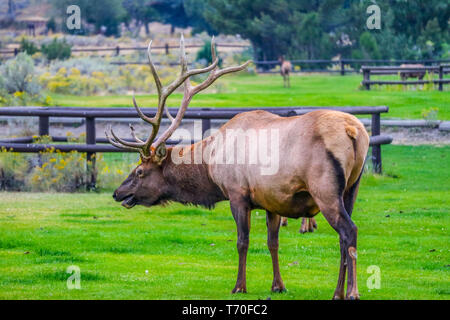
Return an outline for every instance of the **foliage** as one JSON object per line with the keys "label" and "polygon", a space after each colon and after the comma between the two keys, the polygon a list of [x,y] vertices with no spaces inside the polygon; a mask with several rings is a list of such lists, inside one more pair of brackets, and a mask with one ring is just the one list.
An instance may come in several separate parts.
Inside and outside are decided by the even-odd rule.
{"label": "foliage", "polygon": [[18,191],[22,190],[27,170],[29,165],[24,154],[20,153],[12,152],[3,147],[0,150],[0,191],[8,190],[11,191]]}
{"label": "foliage", "polygon": [[38,82],[35,71],[33,59],[25,53],[20,53],[13,59],[9,59],[4,65],[0,66],[0,105],[26,105],[32,101],[39,101],[44,97],[40,94],[41,88]]}
{"label": "foliage", "polygon": [[[50,148],[38,155],[26,155],[22,153],[18,153],[2,148],[0,151],[0,191],[5,191],[64,192],[76,192],[85,191],[88,183],[86,168],[86,154],[74,151],[66,153]],[[119,164],[107,163],[104,160],[102,154],[97,154],[96,163],[97,185],[99,189],[112,189],[124,180],[129,172],[137,165],[136,161],[119,162]],[[80,143],[86,138],[82,136],[76,138],[70,133],[68,133],[68,141],[71,143]],[[35,138],[34,143],[48,144],[52,142],[49,136],[43,137]],[[121,160],[126,158],[129,155],[125,155]],[[88,167],[91,162],[87,162]]]}
{"label": "foliage", "polygon": [[136,26],[135,34],[139,31],[141,26],[144,25],[147,34],[148,36],[150,31],[148,26],[149,22],[158,21],[160,18],[159,12],[151,5],[153,1],[149,0],[123,0],[122,4],[126,12],[123,19],[126,25],[130,27],[131,22],[135,22]]}
{"label": "foliage", "polygon": [[[206,40],[202,48],[198,51],[196,57],[196,61],[203,62],[203,64],[208,65],[212,63],[211,43],[211,40]],[[219,56],[219,65],[221,68],[222,64],[222,60]],[[217,49],[217,45],[215,44],[216,53],[218,52]]]}
{"label": "foliage", "polygon": [[57,26],[56,21],[54,17],[51,17],[47,22],[46,26],[49,31],[56,32],[57,28]]}
{"label": "foliage", "polygon": [[[255,59],[274,60],[283,55],[294,58],[306,58],[310,59],[329,58],[335,55],[361,57],[368,55],[385,59],[406,59],[437,58],[442,55],[444,48],[443,44],[449,42],[448,21],[450,14],[448,2],[437,0],[423,1],[417,0],[407,1],[396,1],[394,5],[391,0],[383,0],[375,2],[381,7],[382,17],[382,30],[371,31],[366,29],[366,9],[371,3],[367,1],[346,1],[324,0],[317,1],[301,0],[263,0],[259,1],[247,0],[207,0],[207,9],[203,10],[203,16],[207,23],[215,29],[227,34],[239,34],[251,40],[255,50]],[[382,47],[384,51],[379,51],[377,47]]]}
{"label": "foliage", "polygon": [[64,94],[87,95],[92,95],[106,90],[111,81],[111,78],[105,76],[104,72],[95,71],[90,75],[81,75],[81,72],[76,68],[72,68],[68,71],[62,66],[55,75],[51,75],[48,71],[39,77],[39,82],[51,92]]}
{"label": "foliage", "polygon": [[22,52],[24,52],[31,56],[32,55],[39,51],[39,49],[32,41],[28,41],[25,37],[23,37],[20,44],[20,49],[18,49]]}
{"label": "foliage", "polygon": [[65,39],[61,40],[61,41],[54,37],[53,41],[48,44],[42,44],[41,49],[42,53],[45,55],[48,60],[53,60],[58,59],[63,60],[68,59],[71,55],[71,46],[67,43]]}

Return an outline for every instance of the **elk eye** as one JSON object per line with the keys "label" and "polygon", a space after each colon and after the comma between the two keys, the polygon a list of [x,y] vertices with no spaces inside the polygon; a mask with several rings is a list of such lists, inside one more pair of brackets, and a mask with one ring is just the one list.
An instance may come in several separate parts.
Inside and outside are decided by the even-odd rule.
{"label": "elk eye", "polygon": [[143,171],[140,167],[139,170],[138,168],[136,172],[137,176],[141,177],[143,175]]}

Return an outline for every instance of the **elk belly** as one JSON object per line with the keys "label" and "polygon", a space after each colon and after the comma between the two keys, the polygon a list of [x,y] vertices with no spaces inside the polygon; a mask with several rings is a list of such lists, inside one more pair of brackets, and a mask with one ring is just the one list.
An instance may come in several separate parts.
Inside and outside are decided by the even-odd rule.
{"label": "elk belly", "polygon": [[273,211],[283,216],[296,219],[302,217],[310,218],[315,216],[320,211],[317,205],[312,198],[309,193],[305,191],[301,191],[291,196],[288,200],[283,203],[280,203],[279,206],[278,211]]}

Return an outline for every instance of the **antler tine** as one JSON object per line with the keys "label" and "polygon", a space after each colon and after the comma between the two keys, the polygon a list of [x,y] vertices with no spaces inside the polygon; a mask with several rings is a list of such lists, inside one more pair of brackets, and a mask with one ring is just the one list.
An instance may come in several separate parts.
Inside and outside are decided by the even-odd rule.
{"label": "antler tine", "polygon": [[129,125],[132,137],[138,142],[142,143],[146,143],[143,141],[139,138],[137,136],[135,132],[135,130],[131,123]]}
{"label": "antler tine", "polygon": [[237,72],[242,70],[246,68],[252,61],[250,60],[239,66],[231,67],[220,69],[217,68],[218,60],[215,49],[214,42],[214,37],[211,42],[211,52],[214,63],[210,66],[208,68],[212,67],[209,75],[206,80],[199,84],[193,87],[190,86],[189,78],[186,78],[183,98],[179,109],[176,117],[169,127],[157,140],[153,145],[156,148],[162,143],[166,141],[173,133],[178,127],[193,96],[200,91],[207,88],[216,80],[223,75],[228,73]]}
{"label": "antler tine", "polygon": [[[111,138],[108,133],[106,129],[105,130],[105,135],[108,141],[114,146],[121,149],[124,149],[132,151],[137,151],[144,157],[146,157],[143,152],[141,148],[138,148],[126,146],[119,143]],[[110,125],[109,129],[112,133],[112,129]]]}
{"label": "antler tine", "polygon": [[152,39],[149,43],[147,50],[147,53],[151,71],[154,79],[155,81],[155,85],[156,85],[159,97],[161,97],[162,93],[162,86],[161,82],[151,58],[151,49]]}
{"label": "antler tine", "polygon": [[215,43],[215,38],[213,34],[211,41],[211,51],[212,61],[215,61],[216,59]]}
{"label": "antler tine", "polygon": [[113,128],[110,128],[110,132],[111,134],[115,140],[117,142],[125,146],[131,147],[134,148],[141,148],[143,147],[145,143],[133,142],[127,141],[120,138],[116,135],[112,129]]}
{"label": "antler tine", "polygon": [[136,102],[134,94],[133,95],[133,103],[136,110],[140,118],[146,122],[152,124],[150,125],[155,126],[157,123],[155,118],[150,118],[145,115],[144,114],[139,107]]}

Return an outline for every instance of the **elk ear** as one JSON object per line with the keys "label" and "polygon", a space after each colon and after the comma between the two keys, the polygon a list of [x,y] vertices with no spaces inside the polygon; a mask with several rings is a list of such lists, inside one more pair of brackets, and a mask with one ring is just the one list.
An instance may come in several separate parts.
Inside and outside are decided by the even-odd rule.
{"label": "elk ear", "polygon": [[156,149],[154,153],[154,161],[159,165],[161,164],[163,160],[167,157],[167,151],[165,143],[161,143]]}

